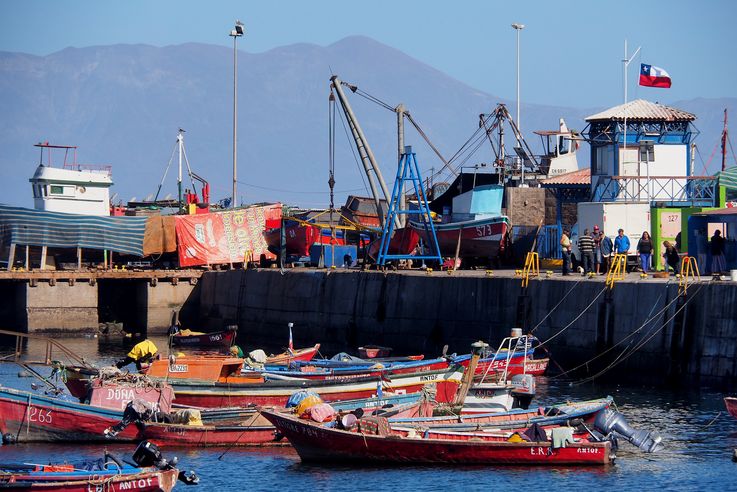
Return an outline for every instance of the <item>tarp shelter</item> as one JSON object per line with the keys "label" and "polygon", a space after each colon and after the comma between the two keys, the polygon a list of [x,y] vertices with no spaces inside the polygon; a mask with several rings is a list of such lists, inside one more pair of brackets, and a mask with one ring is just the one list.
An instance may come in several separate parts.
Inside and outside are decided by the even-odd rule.
{"label": "tarp shelter", "polygon": [[701,273],[711,273],[711,250],[709,242],[715,230],[720,230],[726,241],[724,254],[726,262],[726,269],[731,270],[737,269],[737,208],[724,208],[691,215],[688,220],[688,239],[689,243],[688,254],[696,259]]}
{"label": "tarp shelter", "polygon": [[282,213],[282,204],[265,205],[214,213],[180,216],[176,216],[176,232],[180,267],[203,265],[237,263],[245,262],[249,256],[252,260],[258,260],[262,254],[271,259],[276,257],[269,252],[263,233],[267,229],[279,227]]}
{"label": "tarp shelter", "polygon": [[119,216],[113,217],[70,214],[9,206],[0,204],[0,242],[3,246],[20,245],[107,250],[124,254],[143,256],[143,243],[147,217],[135,217]]}
{"label": "tarp shelter", "polygon": [[175,228],[175,216],[150,216],[146,225],[143,246],[144,256],[173,252],[177,251],[176,235]]}

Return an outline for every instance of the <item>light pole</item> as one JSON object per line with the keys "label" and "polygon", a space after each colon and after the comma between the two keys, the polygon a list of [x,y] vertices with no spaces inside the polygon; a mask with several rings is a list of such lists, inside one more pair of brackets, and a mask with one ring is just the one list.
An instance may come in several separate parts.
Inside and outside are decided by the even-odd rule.
{"label": "light pole", "polygon": [[[511,26],[516,32],[516,97],[517,101],[516,114],[516,123],[519,134],[521,135],[520,114],[520,32],[525,26],[519,23],[512,23]],[[521,160],[521,184],[524,184],[524,160]],[[519,137],[517,141],[518,147],[522,145],[519,139]]]}
{"label": "light pole", "polygon": [[232,29],[229,35],[233,38],[234,47],[233,56],[234,69],[233,76],[233,171],[232,198],[231,207],[236,208],[237,189],[237,72],[237,39],[245,34],[244,25],[237,19],[233,31]]}

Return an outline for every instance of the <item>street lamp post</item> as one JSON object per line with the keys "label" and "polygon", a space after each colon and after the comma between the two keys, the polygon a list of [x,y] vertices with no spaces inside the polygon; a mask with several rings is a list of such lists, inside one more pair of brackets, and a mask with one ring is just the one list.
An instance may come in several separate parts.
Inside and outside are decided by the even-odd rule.
{"label": "street lamp post", "polygon": [[245,34],[244,25],[237,19],[233,30],[229,34],[233,39],[234,46],[233,57],[234,68],[233,77],[233,174],[231,207],[236,208],[237,188],[237,72],[237,39]]}
{"label": "street lamp post", "polygon": [[[525,26],[519,23],[512,23],[511,27],[516,30],[516,97],[517,101],[516,114],[516,123],[518,130],[521,136],[520,111],[520,32]],[[521,184],[524,184],[524,161],[521,159]],[[518,147],[522,145],[518,137]]]}

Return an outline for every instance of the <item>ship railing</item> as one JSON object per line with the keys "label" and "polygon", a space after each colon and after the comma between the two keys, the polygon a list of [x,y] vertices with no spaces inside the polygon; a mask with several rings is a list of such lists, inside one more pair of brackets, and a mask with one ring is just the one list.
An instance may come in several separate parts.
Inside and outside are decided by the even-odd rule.
{"label": "ship railing", "polygon": [[64,169],[93,172],[108,175],[108,176],[112,175],[112,165],[83,164],[71,163],[64,163]]}
{"label": "ship railing", "polygon": [[682,205],[701,206],[715,206],[718,195],[717,191],[718,177],[712,176],[592,176],[593,192],[594,201],[635,203],[648,202],[663,202],[676,206]]}

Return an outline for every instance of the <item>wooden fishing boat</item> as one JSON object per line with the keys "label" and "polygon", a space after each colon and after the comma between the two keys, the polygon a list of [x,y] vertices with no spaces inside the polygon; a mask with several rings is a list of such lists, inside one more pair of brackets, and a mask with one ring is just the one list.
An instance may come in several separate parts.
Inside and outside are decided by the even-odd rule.
{"label": "wooden fishing boat", "polygon": [[312,347],[293,350],[288,350],[280,354],[269,356],[266,360],[266,364],[271,365],[288,365],[296,361],[311,361],[318,352],[321,344],[317,343]]}
{"label": "wooden fishing boat", "polygon": [[160,470],[153,467],[140,468],[127,465],[120,466],[108,463],[105,470],[93,470],[89,471],[75,468],[71,465],[0,465],[0,488],[7,488],[16,491],[84,492],[97,491],[107,491],[114,492],[132,490],[147,492],[168,492],[173,489],[177,481],[179,473],[177,469]]}
{"label": "wooden fishing boat", "polygon": [[173,346],[193,348],[210,348],[214,347],[221,348],[228,348],[233,345],[237,334],[237,328],[217,332],[209,333],[193,332],[189,330],[183,330],[171,336],[171,341]]}
{"label": "wooden fishing boat", "polygon": [[407,374],[426,371],[446,369],[450,366],[450,362],[446,357],[428,360],[393,362],[382,362],[378,360],[368,365],[361,363],[356,365],[349,363],[326,366],[308,363],[297,364],[295,369],[285,366],[267,366],[263,369],[244,368],[242,374],[258,374],[268,378],[296,378],[314,380],[338,380],[347,381],[351,379],[370,377],[378,378],[383,377],[391,378],[398,374]]}
{"label": "wooden fishing boat", "polygon": [[736,418],[737,418],[737,397],[726,397],[724,398],[726,407],[729,414]]}
{"label": "wooden fishing boat", "polygon": [[[7,442],[133,442],[148,440],[160,446],[195,446],[199,447],[273,445],[287,443],[277,439],[274,426],[262,417],[256,407],[240,407],[197,410],[196,416],[199,422],[173,423],[150,421],[138,421],[124,428],[114,435],[106,431],[120,422],[124,416],[123,410],[102,408],[12,389],[0,387],[0,432]],[[380,409],[385,415],[399,418],[413,418],[427,415],[427,409],[423,407],[426,401],[422,393],[394,395],[390,394],[372,398],[337,402],[333,404],[335,410],[346,411],[362,410],[368,414]]]}
{"label": "wooden fishing boat", "polygon": [[[583,439],[577,442],[569,443],[564,447],[553,447],[551,442],[520,442],[472,440],[441,438],[404,437],[400,431],[395,431],[376,417],[364,426],[361,422],[352,430],[345,430],[300,419],[290,414],[277,412],[272,409],[263,409],[262,413],[292,444],[304,462],[332,462],[410,464],[491,464],[564,465],[604,465],[612,462],[611,444],[607,442],[590,442]],[[360,432],[364,427],[375,432]]]}
{"label": "wooden fishing boat", "polygon": [[569,402],[531,409],[516,409],[505,412],[500,412],[483,414],[449,415],[407,419],[399,418],[391,418],[389,424],[419,428],[435,427],[458,430],[471,430],[486,427],[497,429],[511,429],[526,428],[535,423],[542,425],[561,425],[579,420],[591,425],[599,413],[612,405],[614,399],[609,396],[605,398],[576,402]]}
{"label": "wooden fishing boat", "polygon": [[154,444],[142,441],[135,450],[132,456],[133,463],[126,462],[105,451],[103,459],[69,464],[68,460],[61,464],[0,464],[0,488],[27,491],[81,492],[100,491],[117,491],[130,490],[170,492],[179,480],[189,485],[198,484],[199,479],[194,472],[184,473],[176,469],[176,458],[169,462]]}
{"label": "wooden fishing boat", "polygon": [[175,402],[184,405],[207,408],[227,406],[265,405],[284,406],[292,393],[301,389],[314,390],[325,402],[372,397],[377,394],[377,386],[381,385],[382,391],[397,393],[401,392],[410,393],[420,392],[426,384],[435,384],[437,393],[435,398],[439,402],[451,402],[455,396],[462,377],[462,367],[452,366],[443,370],[429,371],[393,375],[390,381],[374,377],[360,377],[343,380],[337,378],[332,380],[283,379],[275,380],[238,376],[220,378],[208,381],[176,378],[167,380],[175,390]]}
{"label": "wooden fishing boat", "polygon": [[[434,224],[436,234],[441,255],[447,257],[454,257],[457,249],[461,258],[495,259],[504,251],[506,238],[511,229],[508,216],[498,216],[480,219],[455,222]],[[422,223],[409,222],[411,226],[415,229],[425,244],[430,240]]]}

